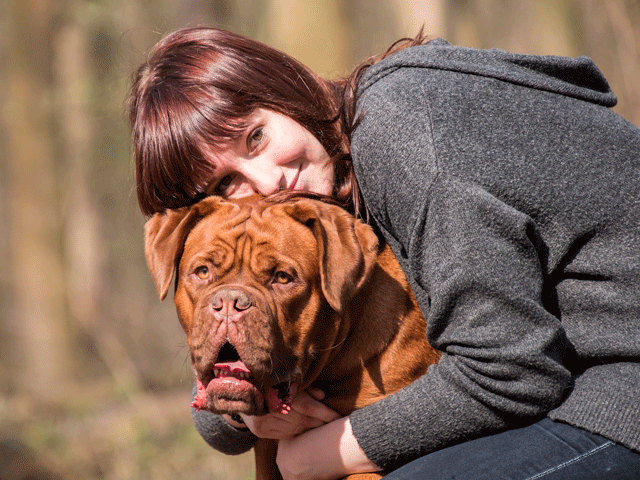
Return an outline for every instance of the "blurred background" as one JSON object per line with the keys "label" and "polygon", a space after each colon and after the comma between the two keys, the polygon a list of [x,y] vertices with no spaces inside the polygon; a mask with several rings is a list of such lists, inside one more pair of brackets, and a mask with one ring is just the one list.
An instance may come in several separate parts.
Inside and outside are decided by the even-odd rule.
{"label": "blurred background", "polygon": [[185,344],[171,298],[160,304],[145,265],[142,234],[144,219],[138,210],[124,104],[131,74],[161,35],[179,27],[201,25],[224,27],[283,49],[327,77],[345,77],[364,57],[380,52],[400,37],[413,36],[423,24],[428,34],[470,47],[495,47],[525,53],[592,57],[607,77],[620,102],[615,111],[640,126],[640,3],[636,0],[423,0],[3,0],[0,4],[0,479],[253,479],[252,454],[229,458],[212,451],[197,435],[190,419],[191,372]]}

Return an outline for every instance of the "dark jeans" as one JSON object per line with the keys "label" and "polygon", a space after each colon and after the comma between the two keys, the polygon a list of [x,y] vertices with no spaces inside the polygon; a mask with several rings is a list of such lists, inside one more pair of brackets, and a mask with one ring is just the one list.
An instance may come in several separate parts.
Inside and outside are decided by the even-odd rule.
{"label": "dark jeans", "polygon": [[640,454],[602,437],[578,428],[545,419],[530,426],[474,440],[429,454],[406,465],[385,476],[385,480],[399,479],[406,480],[422,479],[437,480],[624,480],[640,480]]}

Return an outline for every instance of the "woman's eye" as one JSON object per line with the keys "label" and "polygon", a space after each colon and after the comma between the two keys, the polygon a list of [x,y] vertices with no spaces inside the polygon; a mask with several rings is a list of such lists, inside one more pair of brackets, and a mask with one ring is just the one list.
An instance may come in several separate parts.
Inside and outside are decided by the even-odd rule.
{"label": "woman's eye", "polygon": [[248,147],[250,151],[253,151],[263,139],[264,137],[264,131],[262,127],[255,129],[249,136],[248,139]]}
{"label": "woman's eye", "polygon": [[232,184],[233,180],[233,176],[229,175],[227,175],[221,179],[216,186],[214,190],[214,194],[220,195],[224,194],[227,188]]}
{"label": "woman's eye", "polygon": [[195,270],[195,274],[201,279],[204,280],[208,278],[209,276],[209,271],[208,267],[204,266],[200,266]]}
{"label": "woman's eye", "polygon": [[293,280],[292,276],[283,271],[279,271],[275,273],[274,278],[274,282],[280,284],[285,284],[289,283]]}

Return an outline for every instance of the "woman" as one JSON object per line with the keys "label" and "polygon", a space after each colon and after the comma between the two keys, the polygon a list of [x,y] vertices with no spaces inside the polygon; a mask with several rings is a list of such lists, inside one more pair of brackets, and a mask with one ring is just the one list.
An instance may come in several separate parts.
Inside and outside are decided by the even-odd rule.
{"label": "woman", "polygon": [[617,100],[597,67],[587,58],[538,57],[451,46],[443,40],[425,41],[421,35],[366,63],[348,79],[335,82],[324,80],[290,57],[267,46],[220,30],[198,28],[176,31],[161,40],[135,75],[129,101],[140,207],[145,214],[188,205],[211,193],[234,199],[256,192],[267,195],[286,189],[333,195],[355,214],[365,211],[395,252],[428,321],[428,340],[442,352],[440,363],[407,388],[343,419],[321,404],[322,391],[297,396],[292,414],[256,418],[194,413],[195,426],[212,446],[227,453],[240,453],[250,448],[256,436],[279,438],[278,463],[285,478],[338,478],[348,473],[397,469],[388,478],[635,478],[640,468],[640,233],[640,131],[609,109]]}

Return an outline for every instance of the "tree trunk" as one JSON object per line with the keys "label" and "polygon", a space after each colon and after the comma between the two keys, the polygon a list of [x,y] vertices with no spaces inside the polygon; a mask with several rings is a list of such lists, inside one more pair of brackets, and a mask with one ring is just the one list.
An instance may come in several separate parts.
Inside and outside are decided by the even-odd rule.
{"label": "tree trunk", "polygon": [[58,190],[52,122],[52,96],[51,53],[47,48],[51,43],[54,8],[52,2],[14,1],[7,5],[8,15],[13,21],[8,26],[8,54],[5,72],[8,128],[6,133],[8,168],[8,209],[10,265],[12,286],[12,312],[9,329],[13,340],[11,359],[21,371],[20,377],[16,378],[17,387],[27,393],[53,398],[61,393],[69,376],[70,366],[69,345],[65,317],[64,275],[61,263]]}

